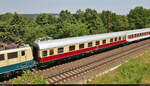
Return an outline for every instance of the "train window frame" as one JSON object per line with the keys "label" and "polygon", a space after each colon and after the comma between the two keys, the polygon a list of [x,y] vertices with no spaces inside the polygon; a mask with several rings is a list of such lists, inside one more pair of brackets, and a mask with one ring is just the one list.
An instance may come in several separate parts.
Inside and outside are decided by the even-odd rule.
{"label": "train window frame", "polygon": [[113,42],[113,38],[110,38],[110,42]]}
{"label": "train window frame", "polygon": [[0,61],[4,61],[5,59],[5,54],[0,54]]}
{"label": "train window frame", "polygon": [[71,45],[70,47],[69,45],[69,51],[74,51],[75,49],[75,45]]}
{"label": "train window frame", "polygon": [[129,35],[128,38],[131,39],[131,35]]}
{"label": "train window frame", "polygon": [[119,40],[121,40],[121,36],[119,36]]}
{"label": "train window frame", "polygon": [[117,41],[117,37],[115,37],[115,41]]}
{"label": "train window frame", "polygon": [[131,37],[134,38],[134,35],[132,33]]}
{"label": "train window frame", "polygon": [[123,36],[123,40],[125,40],[125,36]]}
{"label": "train window frame", "polygon": [[49,55],[53,55],[54,53],[54,49],[49,49]]}
{"label": "train window frame", "polygon": [[104,44],[106,44],[106,39],[105,39],[101,42]]}
{"label": "train window frame", "polygon": [[142,37],[144,34],[145,33],[142,33]]}
{"label": "train window frame", "polygon": [[88,47],[92,47],[92,42],[89,42],[88,45]]}
{"label": "train window frame", "polygon": [[100,41],[96,41],[95,44],[96,45],[100,45]]}
{"label": "train window frame", "polygon": [[65,52],[64,51],[64,47],[60,47],[59,49],[58,47],[58,54]]}
{"label": "train window frame", "polygon": [[26,52],[25,54],[25,50],[24,50],[22,51],[21,52],[21,56],[25,56]]}
{"label": "train window frame", "polygon": [[48,55],[47,50],[43,50],[42,53],[43,58],[44,57]]}
{"label": "train window frame", "polygon": [[12,53],[7,53],[8,60],[9,59],[11,59],[18,58],[18,52],[10,52]]}
{"label": "train window frame", "polygon": [[84,45],[84,43],[80,44],[79,45],[79,49],[81,49],[85,48]]}

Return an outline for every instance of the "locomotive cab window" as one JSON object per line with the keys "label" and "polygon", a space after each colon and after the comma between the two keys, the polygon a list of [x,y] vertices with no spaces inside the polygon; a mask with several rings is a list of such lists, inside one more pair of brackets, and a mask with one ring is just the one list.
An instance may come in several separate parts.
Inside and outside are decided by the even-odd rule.
{"label": "locomotive cab window", "polygon": [[106,44],[106,40],[103,40],[103,44]]}
{"label": "locomotive cab window", "polygon": [[88,47],[91,47],[92,46],[92,42],[89,42],[88,45]]}
{"label": "locomotive cab window", "polygon": [[8,59],[11,59],[19,57],[18,56],[18,52],[14,52],[12,53],[8,53]]}
{"label": "locomotive cab window", "polygon": [[25,51],[21,51],[21,56],[25,56]]}
{"label": "locomotive cab window", "polygon": [[0,61],[3,61],[4,59],[4,54],[0,54]]}
{"label": "locomotive cab window", "polygon": [[96,45],[99,45],[101,43],[98,41],[96,41]]}
{"label": "locomotive cab window", "polygon": [[63,53],[64,52],[64,48],[58,48],[58,53]]}
{"label": "locomotive cab window", "polygon": [[84,48],[84,44],[80,44],[79,47],[79,49],[83,49]]}
{"label": "locomotive cab window", "polygon": [[69,51],[74,51],[75,49],[75,45],[73,45],[69,47]]}
{"label": "locomotive cab window", "polygon": [[42,52],[43,57],[46,56],[47,56],[47,50],[43,51]]}
{"label": "locomotive cab window", "polygon": [[50,49],[49,52],[50,55],[53,55],[54,54],[54,50],[52,49]]}

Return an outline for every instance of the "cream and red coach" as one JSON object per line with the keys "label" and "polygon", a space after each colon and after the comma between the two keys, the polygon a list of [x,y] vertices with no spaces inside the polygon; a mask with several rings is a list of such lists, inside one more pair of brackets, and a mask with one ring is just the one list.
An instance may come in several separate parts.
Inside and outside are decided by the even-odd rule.
{"label": "cream and red coach", "polygon": [[125,43],[126,41],[126,31],[121,31],[123,32],[117,32],[101,34],[91,35],[78,37],[74,37],[61,39],[52,40],[44,41],[37,42],[33,44],[33,53],[35,53],[34,57],[37,62],[38,60],[38,63],[42,63],[51,61],[67,57],[83,53],[95,50],[102,48],[116,45]]}

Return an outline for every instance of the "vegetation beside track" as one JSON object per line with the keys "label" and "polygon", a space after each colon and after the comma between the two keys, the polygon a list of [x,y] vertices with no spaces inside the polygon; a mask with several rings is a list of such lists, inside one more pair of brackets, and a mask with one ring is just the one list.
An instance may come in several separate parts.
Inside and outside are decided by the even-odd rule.
{"label": "vegetation beside track", "polygon": [[45,77],[39,75],[35,75],[37,74],[28,70],[27,71],[23,71],[25,72],[21,75],[23,76],[18,76],[14,81],[13,79],[12,84],[42,84],[46,83],[47,80],[43,78]]}
{"label": "vegetation beside track", "polygon": [[150,84],[150,50],[146,51],[145,50],[144,54],[141,54],[141,55],[134,58],[129,59],[128,62],[124,63],[118,68],[117,69],[110,72],[101,76],[97,77],[91,81],[86,83],[89,84],[139,84],[137,83],[146,84]]}

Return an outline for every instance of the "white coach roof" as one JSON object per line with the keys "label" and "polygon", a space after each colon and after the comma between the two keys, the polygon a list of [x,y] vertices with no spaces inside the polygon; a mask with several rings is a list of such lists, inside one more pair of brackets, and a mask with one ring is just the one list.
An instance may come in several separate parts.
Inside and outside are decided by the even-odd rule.
{"label": "white coach roof", "polygon": [[102,34],[90,35],[77,37],[73,37],[60,39],[50,40],[46,41],[42,41],[34,43],[33,47],[34,46],[37,47],[41,50],[42,49],[46,49],[51,48],[60,47],[68,45],[81,44],[82,43],[94,41],[99,40],[103,40],[103,39],[115,37],[120,36],[124,36],[126,33],[126,31],[121,31],[123,32],[118,32],[108,33]]}
{"label": "white coach roof", "polygon": [[128,33],[132,33],[143,32],[150,31],[150,28],[147,28],[143,29],[132,30],[124,31],[117,32],[107,33],[101,34],[91,35],[76,37],[74,37],[59,39],[44,41],[36,42],[32,45],[39,48],[40,50],[43,49],[53,48],[66,46],[69,45],[79,44],[83,43],[88,42],[99,40],[103,40],[103,39],[116,37],[121,36],[125,36],[127,32]]}

